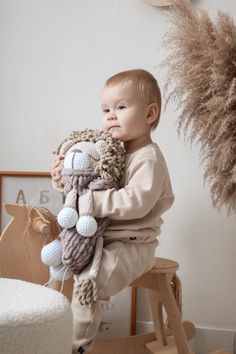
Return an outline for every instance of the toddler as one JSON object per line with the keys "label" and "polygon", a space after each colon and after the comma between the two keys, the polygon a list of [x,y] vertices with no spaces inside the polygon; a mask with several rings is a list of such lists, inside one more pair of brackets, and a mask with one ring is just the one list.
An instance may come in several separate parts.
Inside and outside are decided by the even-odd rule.
{"label": "toddler", "polygon": [[[160,227],[163,222],[161,216],[172,205],[174,198],[165,160],[158,146],[151,140],[151,131],[157,127],[159,121],[161,109],[161,94],[156,80],[148,71],[138,69],[118,73],[106,81],[102,95],[102,109],[103,113],[102,126],[103,130],[109,131],[113,137],[123,141],[127,153],[125,171],[119,190],[113,189],[94,191],[94,216],[98,218],[108,217],[111,221],[104,234],[104,246],[100,269],[97,279],[98,299],[91,307],[81,305],[75,297],[71,300],[74,319],[74,334],[73,353],[87,353],[91,350],[94,339],[103,315],[103,303],[129,285],[132,281],[151,269],[155,263],[155,250],[158,244],[156,237],[160,234]],[[90,266],[87,266],[78,278],[87,278]],[[79,204],[80,215],[83,215],[83,195]]]}

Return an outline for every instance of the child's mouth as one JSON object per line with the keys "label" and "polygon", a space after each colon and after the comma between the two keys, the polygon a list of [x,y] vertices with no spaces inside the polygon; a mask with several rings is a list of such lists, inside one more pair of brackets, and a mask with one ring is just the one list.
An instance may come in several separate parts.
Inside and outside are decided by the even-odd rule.
{"label": "child's mouth", "polygon": [[109,131],[115,128],[119,128],[119,126],[112,126],[110,127],[109,127],[108,131],[109,129]]}

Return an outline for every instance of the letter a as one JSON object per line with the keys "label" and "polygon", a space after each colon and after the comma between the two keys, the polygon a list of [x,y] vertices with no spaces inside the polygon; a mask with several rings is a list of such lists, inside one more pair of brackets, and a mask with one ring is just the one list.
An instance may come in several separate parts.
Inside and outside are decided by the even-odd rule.
{"label": "letter a", "polygon": [[24,192],[23,190],[19,190],[19,191],[16,198],[16,203],[19,204],[26,204],[26,200],[25,197]]}

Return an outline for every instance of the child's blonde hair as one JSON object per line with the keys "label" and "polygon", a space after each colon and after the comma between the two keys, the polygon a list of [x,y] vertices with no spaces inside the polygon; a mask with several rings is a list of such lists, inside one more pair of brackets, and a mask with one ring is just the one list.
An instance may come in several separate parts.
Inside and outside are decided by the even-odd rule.
{"label": "child's blonde hair", "polygon": [[129,70],[118,73],[111,77],[105,82],[105,86],[112,86],[129,81],[136,86],[140,95],[146,104],[157,103],[159,110],[157,118],[150,129],[154,130],[157,126],[159,122],[160,118],[161,110],[161,93],[157,81],[152,74],[145,70],[141,69],[132,69],[134,70]]}

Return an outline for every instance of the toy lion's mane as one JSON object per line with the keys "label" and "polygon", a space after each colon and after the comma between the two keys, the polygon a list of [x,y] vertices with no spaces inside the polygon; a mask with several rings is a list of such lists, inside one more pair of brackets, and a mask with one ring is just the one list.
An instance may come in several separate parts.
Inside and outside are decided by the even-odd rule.
{"label": "toy lion's mane", "polygon": [[82,131],[73,131],[68,138],[65,138],[60,144],[55,152],[56,155],[61,154],[65,154],[69,149],[71,147],[78,142],[84,142],[88,141],[94,143],[100,140],[106,141],[106,148],[95,168],[95,172],[99,172],[100,176],[104,179],[108,180],[119,181],[124,171],[125,164],[124,161],[124,148],[120,141],[113,138],[109,132],[98,130],[87,129]]}

